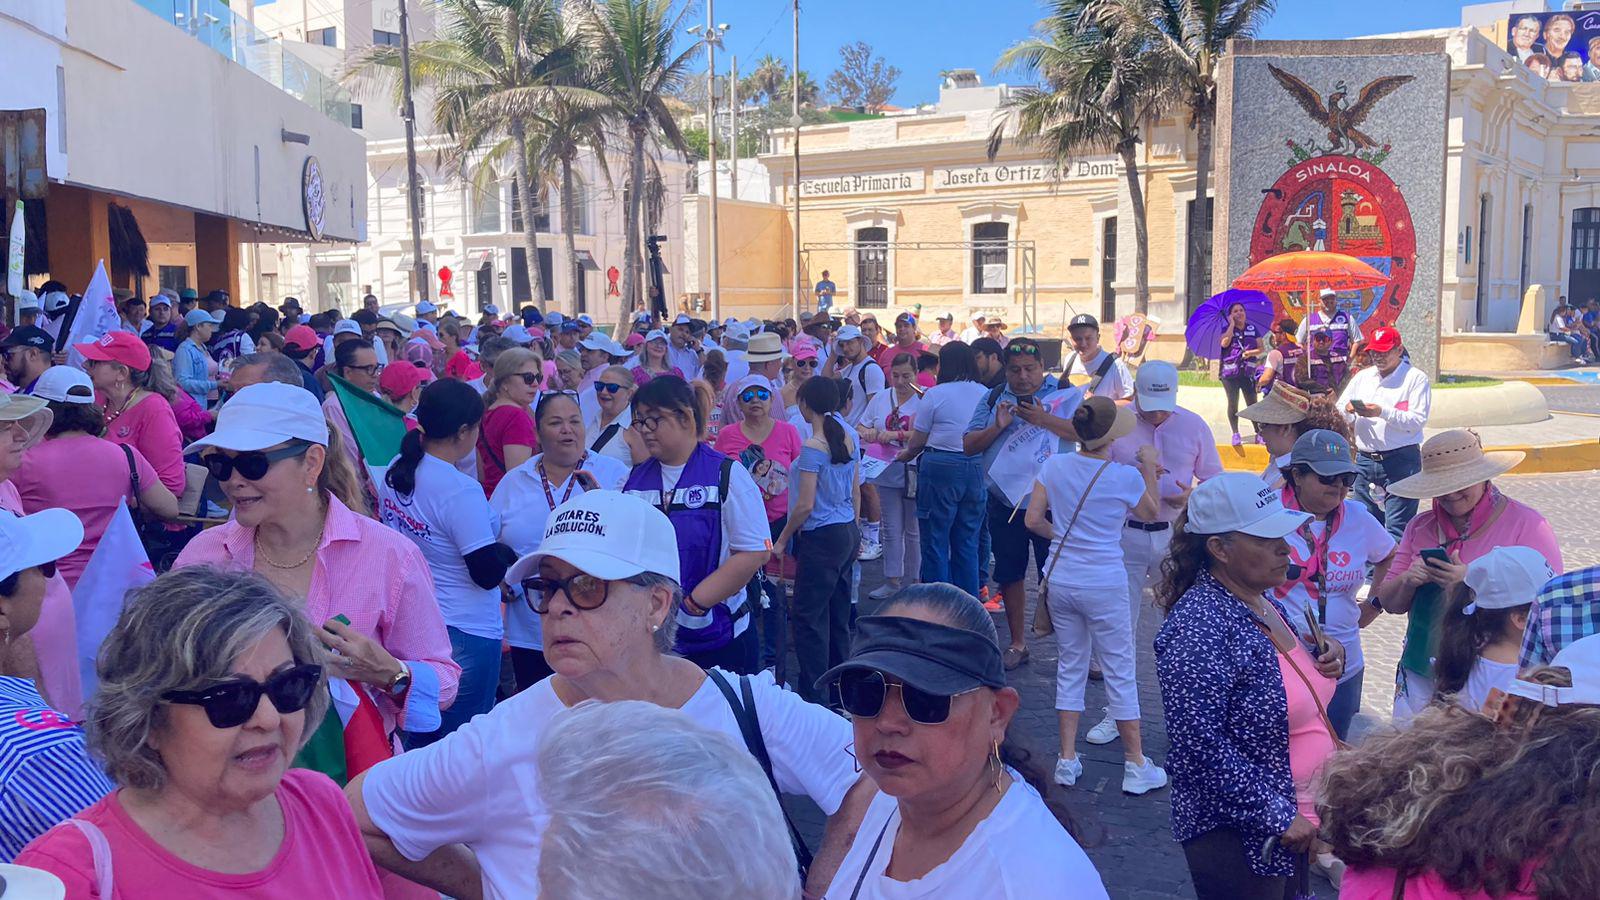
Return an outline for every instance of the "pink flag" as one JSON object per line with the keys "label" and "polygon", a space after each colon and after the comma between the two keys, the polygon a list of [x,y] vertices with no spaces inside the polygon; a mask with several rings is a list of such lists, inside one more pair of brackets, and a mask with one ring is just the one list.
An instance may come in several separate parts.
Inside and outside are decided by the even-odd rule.
{"label": "pink flag", "polygon": [[118,508],[100,539],[73,591],[73,604],[76,617],[77,645],[83,696],[92,696],[97,686],[95,661],[102,643],[119,618],[128,592],[154,580],[155,574],[139,538],[137,529],[126,505]]}

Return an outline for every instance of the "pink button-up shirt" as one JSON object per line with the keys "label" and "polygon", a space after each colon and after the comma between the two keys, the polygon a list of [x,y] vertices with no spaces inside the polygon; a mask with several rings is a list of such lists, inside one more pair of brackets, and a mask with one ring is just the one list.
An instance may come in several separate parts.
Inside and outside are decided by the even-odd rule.
{"label": "pink button-up shirt", "polygon": [[1133,431],[1112,443],[1109,454],[1113,461],[1136,467],[1136,455],[1139,448],[1148,444],[1156,447],[1164,473],[1158,478],[1158,490],[1162,499],[1159,520],[1170,523],[1175,521],[1183,506],[1165,502],[1181,495],[1183,490],[1218,475],[1223,471],[1215,441],[1208,425],[1199,415],[1179,406],[1159,427],[1152,426],[1142,418],[1137,419]]}
{"label": "pink button-up shirt", "polygon": [[[342,612],[353,629],[376,640],[389,654],[413,667],[428,665],[438,674],[440,707],[448,706],[456,694],[461,668],[452,658],[450,641],[438,606],[429,566],[415,543],[376,521],[354,513],[336,498],[330,497],[325,530],[316,555],[304,613],[315,627]],[[254,570],[254,529],[231,521],[199,533],[180,554],[174,566],[210,564],[225,568]],[[372,691],[388,732],[401,720],[400,710],[384,691]]]}

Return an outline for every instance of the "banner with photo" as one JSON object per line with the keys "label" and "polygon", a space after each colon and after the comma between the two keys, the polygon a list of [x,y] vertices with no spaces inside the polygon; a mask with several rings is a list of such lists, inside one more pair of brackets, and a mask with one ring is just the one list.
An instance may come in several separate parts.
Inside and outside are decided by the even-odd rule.
{"label": "banner with photo", "polygon": [[1600,11],[1568,11],[1537,13],[1516,13],[1508,18],[1506,51],[1538,76],[1554,82],[1600,82]]}

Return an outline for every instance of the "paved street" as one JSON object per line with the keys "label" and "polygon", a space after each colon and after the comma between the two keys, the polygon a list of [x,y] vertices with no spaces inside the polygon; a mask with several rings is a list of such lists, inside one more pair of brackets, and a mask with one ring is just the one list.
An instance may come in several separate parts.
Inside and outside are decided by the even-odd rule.
{"label": "paved street", "polygon": [[[1054,789],[1074,814],[1081,839],[1103,876],[1114,900],[1148,900],[1193,897],[1181,851],[1169,834],[1168,788],[1136,799],[1121,794],[1121,743],[1095,747],[1080,740],[1079,750],[1085,761],[1085,776],[1074,789]],[[1600,521],[1600,473],[1507,477],[1498,482],[1507,493],[1540,509],[1555,526],[1568,569],[1600,564],[1600,540],[1593,523]],[[1055,646],[1052,639],[1029,638],[1032,661],[1012,676],[1022,695],[1019,736],[1047,772],[1053,766],[1058,742],[1054,703]],[[1368,662],[1362,711],[1357,720],[1357,733],[1386,724],[1392,693],[1392,677],[1404,629],[1404,619],[1387,615],[1364,632],[1364,648]],[[1168,742],[1153,667],[1152,643],[1160,617],[1149,608],[1141,619],[1139,672],[1146,752],[1159,762],[1165,758]],[[881,562],[864,564],[862,596],[881,581]],[[1097,712],[1106,699],[1102,685],[1091,680],[1086,703]],[[1312,879],[1319,897],[1334,898],[1337,893],[1324,881]],[[1100,719],[1095,711],[1084,715],[1084,730]],[[1030,622],[1036,592],[1030,584]],[[998,626],[1005,637],[1004,617],[995,617]]]}
{"label": "paved street", "polygon": [[1551,411],[1600,414],[1600,389],[1593,385],[1581,385],[1576,383],[1570,386],[1564,385],[1538,387],[1546,400],[1548,407]]}

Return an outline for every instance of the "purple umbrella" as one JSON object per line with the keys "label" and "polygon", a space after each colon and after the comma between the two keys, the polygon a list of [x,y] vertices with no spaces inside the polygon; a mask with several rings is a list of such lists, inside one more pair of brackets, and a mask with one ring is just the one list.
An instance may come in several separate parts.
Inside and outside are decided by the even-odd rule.
{"label": "purple umbrella", "polygon": [[1253,323],[1264,337],[1269,332],[1275,315],[1275,306],[1265,293],[1249,290],[1229,289],[1215,295],[1199,306],[1188,320],[1185,331],[1186,343],[1196,356],[1208,359],[1219,359],[1222,355],[1221,341],[1229,329],[1227,311],[1235,304],[1243,305],[1248,323]]}

